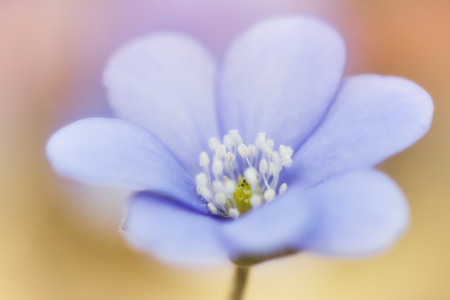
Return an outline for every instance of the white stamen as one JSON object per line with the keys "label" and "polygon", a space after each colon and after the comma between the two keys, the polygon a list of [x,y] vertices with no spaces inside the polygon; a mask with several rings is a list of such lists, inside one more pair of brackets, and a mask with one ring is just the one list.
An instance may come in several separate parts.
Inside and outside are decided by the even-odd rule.
{"label": "white stamen", "polygon": [[217,147],[221,145],[220,144],[219,140],[215,137],[211,137],[209,140],[209,146],[212,150],[216,150]]}
{"label": "white stamen", "polygon": [[267,172],[268,164],[266,159],[262,159],[260,162],[259,167],[259,172],[263,174],[265,174]]}
{"label": "white stamen", "polygon": [[210,188],[204,187],[200,187],[199,190],[200,194],[205,200],[209,202],[210,201],[212,200],[212,194],[210,190],[208,189]]}
{"label": "white stamen", "polygon": [[213,173],[216,178],[221,177],[221,176],[223,172],[223,164],[221,160],[217,159],[216,159],[213,161],[212,170]]}
{"label": "white stamen", "polygon": [[255,142],[256,147],[262,151],[262,149],[263,151],[266,145],[265,142],[265,133],[259,133],[257,138]]}
{"label": "white stamen", "polygon": [[218,180],[215,180],[213,183],[213,190],[215,193],[219,193],[220,192],[224,189],[224,185],[222,181]]}
{"label": "white stamen", "polygon": [[279,195],[281,195],[279,196],[284,195],[285,191],[286,193],[287,188],[287,184],[285,183],[284,183],[280,186],[279,191]]}
{"label": "white stamen", "polygon": [[228,152],[229,153],[226,153],[225,157],[225,161],[228,163],[232,163],[230,162],[235,161],[236,158],[234,154],[230,152]]}
{"label": "white stamen", "polygon": [[279,153],[277,151],[273,151],[272,153],[273,157],[272,155],[272,159],[274,163],[274,164],[278,164],[279,163],[281,159]]}
{"label": "white stamen", "polygon": [[238,130],[230,130],[229,133],[229,135],[231,139],[234,144],[238,145],[242,144],[243,141],[238,132]]}
{"label": "white stamen", "polygon": [[292,157],[293,153],[293,149],[290,147],[286,147],[287,151],[287,153],[286,154],[290,157]]}
{"label": "white stamen", "polygon": [[225,135],[223,139],[223,142],[227,149],[231,151],[233,146],[233,143],[231,137],[229,135]]}
{"label": "white stamen", "polygon": [[270,158],[272,154],[272,150],[268,147],[267,146],[264,148],[264,152],[267,157]]}
{"label": "white stamen", "polygon": [[292,166],[293,162],[293,161],[291,158],[290,161],[288,163],[284,164],[284,167],[288,168]]}
{"label": "white stamen", "polygon": [[235,219],[239,217],[240,213],[238,209],[234,208],[230,208],[228,212],[230,216],[230,217],[235,218]]}
{"label": "white stamen", "polygon": [[267,139],[266,142],[266,146],[270,148],[272,151],[274,148],[274,141],[270,139]]}
{"label": "white stamen", "polygon": [[215,151],[216,153],[215,158],[221,159],[226,155],[227,151],[226,147],[224,146],[226,145],[220,145],[220,144],[216,147]]}
{"label": "white stamen", "polygon": [[262,200],[261,196],[257,195],[253,195],[250,200],[250,204],[255,208],[260,206],[262,202]]}
{"label": "white stamen", "polygon": [[238,147],[238,153],[244,158],[246,158],[248,155],[248,149],[244,144],[240,144]]}
{"label": "white stamen", "polygon": [[248,156],[252,158],[256,157],[258,152],[256,151],[258,151],[255,145],[249,145],[248,148]]}
{"label": "white stamen", "polygon": [[281,164],[286,167],[290,167],[291,166],[293,161],[292,160],[288,155],[284,155],[281,159]]}
{"label": "white stamen", "polygon": [[269,176],[272,176],[274,171],[275,165],[273,162],[270,162],[269,172]]}
{"label": "white stamen", "polygon": [[236,184],[233,181],[229,180],[225,183],[225,192],[228,196],[232,196],[235,190],[235,188]]}
{"label": "white stamen", "polygon": [[209,166],[210,161],[209,157],[207,153],[203,151],[203,152],[200,153],[200,163],[199,165],[205,168]]}
{"label": "white stamen", "polygon": [[273,151],[272,158],[272,159],[274,163],[273,175],[272,173],[273,178],[270,184],[270,187],[271,189],[275,189],[278,184],[279,176],[279,174],[283,166],[281,164],[281,159],[278,152],[277,151]]}
{"label": "white stamen", "polygon": [[200,174],[196,175],[196,178],[195,178],[197,186],[204,187],[206,187],[208,183],[208,180],[205,173],[198,173]]}
{"label": "white stamen", "polygon": [[[276,192],[282,169],[292,165],[293,148],[282,145],[278,146],[280,151],[274,150],[274,141],[265,137],[265,133],[261,132],[255,140],[255,144],[245,145],[237,130],[230,130],[229,134],[224,136],[222,145],[216,137],[209,138],[209,146],[215,153],[212,160],[206,152],[200,152],[200,166],[203,167],[203,172],[198,174],[195,178],[197,193],[207,201],[207,206],[211,213],[227,217],[238,218],[241,213],[237,207],[242,204],[233,196],[245,194],[245,198],[239,200],[251,205],[251,208],[256,208],[266,202],[273,201],[277,196]],[[283,183],[278,189],[278,195],[284,195],[287,189],[287,184]],[[251,189],[250,193],[243,185],[238,187],[236,182],[247,181]],[[239,156],[242,161],[237,161]],[[209,166],[212,161],[211,170]],[[261,156],[258,150],[262,151]]]}
{"label": "white stamen", "polygon": [[221,206],[225,205],[226,201],[226,198],[224,194],[222,193],[219,193],[215,194],[215,203],[220,206]]}
{"label": "white stamen", "polygon": [[275,191],[272,189],[268,189],[264,194],[263,196],[265,200],[269,202],[273,200],[275,197]]}
{"label": "white stamen", "polygon": [[216,212],[218,212],[216,207],[211,203],[208,203],[208,208],[210,209],[211,213],[216,214],[218,213]]}
{"label": "white stamen", "polygon": [[252,168],[247,168],[244,173],[244,175],[245,177],[252,187],[256,187],[257,180],[257,176],[256,171]]}

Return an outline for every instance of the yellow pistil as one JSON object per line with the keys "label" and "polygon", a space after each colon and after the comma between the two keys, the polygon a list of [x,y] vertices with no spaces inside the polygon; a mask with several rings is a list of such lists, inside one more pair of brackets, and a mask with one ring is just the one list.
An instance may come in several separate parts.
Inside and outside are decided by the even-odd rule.
{"label": "yellow pistil", "polygon": [[[245,178],[246,177],[239,176],[237,184],[233,196],[237,206],[237,208],[241,214],[243,214],[250,210],[252,207],[250,203],[250,200],[252,196],[252,190],[251,186]],[[260,194],[260,189],[258,186],[258,194]]]}

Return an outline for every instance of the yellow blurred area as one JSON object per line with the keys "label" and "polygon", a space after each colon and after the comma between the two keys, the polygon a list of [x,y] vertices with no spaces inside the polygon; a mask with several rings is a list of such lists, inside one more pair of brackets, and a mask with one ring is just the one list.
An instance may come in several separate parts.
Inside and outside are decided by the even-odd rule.
{"label": "yellow blurred area", "polygon": [[[226,299],[233,272],[232,266],[212,269],[188,269],[165,265],[135,252],[127,247],[113,227],[100,228],[68,199],[66,181],[58,179],[49,168],[44,156],[44,145],[53,128],[49,121],[64,105],[63,100],[72,79],[72,73],[77,67],[71,58],[76,52],[72,47],[70,34],[75,34],[76,25],[70,17],[75,7],[72,1],[7,2],[0,2],[0,299]],[[363,71],[402,76],[417,82],[431,94],[435,103],[435,118],[430,132],[414,146],[384,163],[381,167],[397,181],[409,199],[412,210],[412,226],[402,240],[388,253],[368,260],[336,261],[304,254],[265,263],[252,268],[246,299],[339,299],[345,300],[362,299],[450,299],[450,152],[450,2],[446,0],[427,1],[373,0],[347,1],[358,21],[345,26],[355,26],[361,34],[352,42],[361,43],[358,48],[367,51]]]}

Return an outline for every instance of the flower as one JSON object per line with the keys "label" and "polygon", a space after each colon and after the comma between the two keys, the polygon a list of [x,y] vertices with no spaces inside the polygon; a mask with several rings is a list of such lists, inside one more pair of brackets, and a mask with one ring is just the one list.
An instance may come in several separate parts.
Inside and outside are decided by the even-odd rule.
{"label": "flower", "polygon": [[[90,118],[78,121],[59,130],[49,140],[46,151],[52,166],[59,174],[89,183],[129,186],[138,191],[130,201],[125,237],[132,246],[170,263],[211,264],[221,262],[226,258],[270,257],[298,251],[306,251],[333,256],[348,257],[369,255],[387,249],[403,234],[409,224],[409,209],[403,193],[389,177],[373,168],[378,163],[410,146],[428,131],[432,119],[433,105],[430,96],[416,84],[403,78],[375,75],[361,75],[342,79],[346,56],[344,42],[334,29],[316,19],[292,16],[269,19],[253,26],[232,44],[220,68],[209,53],[194,40],[180,33],[166,32],[139,38],[122,47],[109,61],[103,76],[111,105],[121,119]],[[212,157],[205,151],[214,150]]]}

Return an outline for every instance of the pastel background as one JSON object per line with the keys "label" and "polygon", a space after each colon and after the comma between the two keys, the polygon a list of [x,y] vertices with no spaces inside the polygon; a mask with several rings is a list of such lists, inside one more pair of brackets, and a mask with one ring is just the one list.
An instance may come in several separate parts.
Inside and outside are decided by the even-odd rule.
{"label": "pastel background", "polygon": [[129,249],[116,232],[128,191],[109,190],[87,187],[59,178],[51,171],[43,154],[45,142],[57,128],[81,117],[110,115],[100,80],[103,64],[116,47],[133,37],[163,29],[181,30],[197,37],[219,57],[230,41],[241,31],[258,19],[276,14],[302,13],[320,16],[339,29],[348,43],[348,74],[372,72],[406,77],[422,85],[432,96],[435,102],[435,118],[430,132],[414,146],[379,166],[400,184],[411,203],[413,220],[410,230],[392,251],[369,260],[347,261],[334,261],[311,255],[299,255],[262,264],[252,270],[246,299],[438,299],[450,299],[450,137],[450,2],[446,0],[319,0],[126,0],[30,0],[26,1],[2,0],[0,6],[0,299],[225,299],[230,286],[233,269],[231,265],[212,269],[190,269],[164,265]]}

